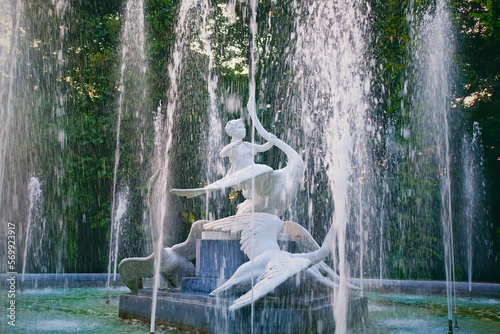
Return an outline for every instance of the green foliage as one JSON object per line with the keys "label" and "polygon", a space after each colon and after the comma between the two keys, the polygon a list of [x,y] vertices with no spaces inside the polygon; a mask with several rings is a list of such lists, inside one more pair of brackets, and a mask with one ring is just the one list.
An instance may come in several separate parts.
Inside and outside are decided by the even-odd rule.
{"label": "green foliage", "polygon": [[144,2],[147,27],[148,49],[150,71],[149,82],[151,89],[151,98],[157,102],[165,99],[164,95],[167,89],[168,81],[168,70],[167,68],[170,57],[169,57],[171,49],[175,41],[174,30],[176,20],[177,6],[178,2],[171,0],[148,0]]}
{"label": "green foliage", "polygon": [[109,226],[110,198],[113,158],[113,142],[109,140],[113,133],[116,92],[116,79],[117,49],[121,24],[118,14],[120,3],[115,0],[114,7],[109,1],[97,11],[87,4],[75,4],[63,14],[57,15],[52,5],[40,2],[36,4],[26,4],[23,43],[22,50],[29,50],[25,58],[27,77],[32,77],[36,88],[25,98],[40,109],[40,120],[34,112],[31,121],[34,127],[32,134],[35,138],[31,162],[41,170],[40,176],[44,183],[45,213],[51,229],[51,236],[54,240],[46,251],[59,257],[48,264],[48,271],[61,270],[57,261],[61,261],[67,271],[98,272],[105,268],[102,261],[82,260],[90,247],[95,260],[97,253],[106,253],[105,232]]}
{"label": "green foliage", "polygon": [[[26,156],[45,181],[46,211],[54,237],[53,253],[60,247],[66,271],[97,272],[106,270],[112,201],[121,56],[120,36],[123,25],[123,1],[109,0],[102,2],[76,1],[64,16],[55,15],[54,5],[40,1],[25,4],[24,34],[21,43],[19,77],[29,78],[19,90],[29,92],[22,108],[39,111],[28,114],[33,127],[27,131]],[[378,1],[371,1],[371,51],[375,62],[371,69],[373,76],[372,95],[380,99],[373,113],[373,123],[381,128],[381,138],[370,143],[377,166],[375,172],[387,182],[387,193],[376,194],[397,205],[388,211],[384,228],[387,276],[393,278],[442,278],[443,246],[440,237],[439,208],[435,207],[439,193],[439,174],[433,164],[434,155],[424,134],[412,128],[411,91],[415,84],[410,61],[411,27],[410,16],[417,20],[431,1],[414,1],[411,9],[406,1]],[[153,118],[161,101],[160,114],[165,112],[168,101],[166,93],[171,84],[168,71],[175,38],[175,28],[180,0],[145,0],[145,6],[148,70],[145,82],[129,84],[124,90],[130,91],[141,85],[148,87],[144,100],[130,98],[123,101],[120,161],[118,175],[119,187],[129,186],[129,205],[122,257],[146,255],[144,224],[146,184],[150,176],[154,146]],[[497,133],[500,126],[500,5],[498,1],[456,0],[450,3],[458,36],[457,62],[460,66],[460,81],[463,85],[456,93],[465,129],[470,129],[473,122],[480,122],[485,150],[485,164],[487,203],[492,218],[495,255],[500,255],[500,178],[500,138]],[[263,125],[286,141],[295,140],[294,147],[302,147],[298,116],[292,112],[276,113],[291,105],[298,87],[287,59],[296,51],[292,37],[296,22],[295,1],[259,1],[257,16],[259,27],[256,43],[260,53],[256,76],[259,111]],[[207,127],[209,123],[206,75],[208,56],[189,47],[184,56],[173,126],[173,149],[170,156],[171,186],[178,188],[200,187],[206,182],[203,170]],[[232,94],[240,98],[243,106],[248,98],[248,75],[244,73],[248,65],[249,45],[249,8],[245,2],[235,2],[235,22],[229,23],[222,10],[223,1],[211,1],[214,11],[208,21],[212,23],[213,73],[218,76],[217,93],[222,121],[239,116],[231,114],[225,98]],[[200,199],[173,199],[174,217],[182,225],[169,242],[179,241],[186,235],[193,220],[203,218],[205,212]],[[317,179],[318,185],[310,198],[321,208],[331,207],[327,184]],[[284,154],[272,150],[260,156],[261,161],[276,168],[285,163]],[[225,195],[222,206],[227,213],[234,213],[237,202],[242,200],[241,194]],[[307,212],[306,191],[302,191],[297,205],[299,214]],[[313,236],[324,234],[320,226],[311,226]],[[199,43],[198,31],[189,31],[191,41]],[[498,277],[500,273],[484,273],[484,278]],[[318,209],[316,221],[327,220]],[[404,129],[411,129],[411,137],[403,136]],[[376,264],[366,264],[373,274]],[[53,262],[48,270],[55,271],[57,265]],[[137,75],[127,72],[128,79]],[[198,8],[191,15],[199,15]]]}
{"label": "green foliage", "polygon": [[[498,172],[500,168],[500,136],[498,135],[500,126],[500,19],[500,2],[495,0],[485,1],[472,0],[474,1],[453,1],[452,6],[456,19],[456,28],[458,32],[460,51],[457,60],[460,65],[462,86],[458,94],[460,106],[464,112],[464,129],[470,133],[473,122],[478,122],[481,129],[481,137],[484,148],[484,169],[486,184],[486,204],[492,225],[490,232],[491,237],[500,229],[500,195],[498,191],[500,187],[500,178]],[[486,269],[484,273],[486,279],[491,279],[495,274],[497,278],[500,273],[500,267],[496,265],[496,272]],[[493,246],[494,255],[488,260],[500,256],[500,243],[496,240]]]}

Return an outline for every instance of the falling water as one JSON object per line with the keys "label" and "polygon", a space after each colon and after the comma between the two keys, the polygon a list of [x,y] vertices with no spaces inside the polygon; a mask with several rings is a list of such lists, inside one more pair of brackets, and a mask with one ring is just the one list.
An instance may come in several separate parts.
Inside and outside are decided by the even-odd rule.
{"label": "falling water", "polygon": [[[14,223],[9,216],[5,209],[9,207],[6,199],[4,203],[3,194],[8,190],[4,181],[4,177],[7,167],[7,158],[10,145],[11,128],[14,116],[13,101],[14,74],[16,70],[16,57],[18,38],[18,34],[21,6],[19,1],[0,0],[1,9],[0,14],[0,125],[0,165],[0,232],[3,236],[7,236],[7,226]],[[2,268],[8,268],[7,263],[6,245],[0,252],[1,255],[0,264]],[[16,268],[9,268],[8,272],[14,272]],[[16,225],[16,230],[20,227]]]}
{"label": "falling water", "polygon": [[[465,216],[466,222],[466,234],[467,262],[468,272],[469,292],[469,296],[471,296],[472,284],[472,239],[473,229],[472,225],[474,217],[474,207],[473,198],[469,198],[474,195],[474,182],[473,178],[474,166],[474,160],[472,148],[473,142],[469,142],[465,135],[463,139],[464,153],[463,169],[464,175],[464,185],[465,201],[464,205],[466,212]],[[476,139],[474,134],[473,141]]]}
{"label": "falling water", "polygon": [[[218,110],[218,105],[216,93],[218,78],[213,69],[213,54],[210,40],[211,36],[210,28],[208,23],[208,19],[210,14],[210,3],[207,1],[202,1],[202,18],[200,38],[203,44],[203,49],[208,57],[207,72],[206,76],[207,88],[209,96],[208,119],[209,123],[206,132],[207,143],[206,156],[207,163],[206,168],[206,180],[207,184],[211,183],[222,176],[224,172],[224,167],[219,156],[219,151],[222,141],[222,130],[220,114]],[[206,199],[206,215],[205,219],[209,220],[209,199],[211,194],[207,192]],[[215,194],[217,203],[222,198],[219,193]]]}
{"label": "falling water", "polygon": [[391,160],[390,156],[398,150],[394,147],[396,131],[394,125],[389,125],[386,131],[385,146],[385,158],[377,163],[380,166],[384,168],[381,174],[381,181],[380,179],[382,196],[380,203],[380,214],[379,237],[379,275],[380,283],[381,285],[384,278],[384,273],[387,249],[386,234],[384,231],[386,231],[390,217],[389,208],[391,205],[391,196],[389,168],[387,168]]}
{"label": "falling water", "polygon": [[157,161],[156,170],[161,169],[162,171],[157,182],[156,188],[160,190],[154,196],[158,198],[154,202],[159,204],[152,209],[155,211],[154,217],[156,226],[155,231],[156,235],[154,240],[155,264],[154,280],[152,301],[151,314],[150,332],[154,333],[155,327],[157,296],[160,279],[160,274],[161,252],[163,248],[163,226],[169,211],[168,189],[170,157],[169,155],[172,144],[172,131],[178,96],[178,77],[182,71],[183,57],[185,51],[187,38],[189,32],[187,19],[189,11],[195,3],[191,0],[186,0],[181,2],[175,32],[176,38],[172,54],[172,60],[168,68],[170,83],[167,93],[167,104],[165,114],[166,119],[162,122],[158,115],[155,127],[161,130],[159,135],[155,133],[155,153],[156,157],[160,157]]}
{"label": "falling water", "polygon": [[[308,191],[312,194],[321,180],[320,174],[326,172],[328,182],[334,205],[334,213],[328,213],[337,233],[336,242],[337,252],[333,253],[335,269],[340,273],[340,287],[335,295],[334,312],[337,333],[345,333],[347,329],[347,313],[348,293],[345,285],[350,268],[347,259],[347,229],[352,224],[360,224],[364,214],[360,201],[366,186],[362,181],[368,165],[365,149],[367,120],[366,115],[368,107],[366,97],[370,89],[370,74],[368,69],[366,45],[369,40],[367,33],[367,15],[370,9],[360,0],[354,4],[350,2],[314,2],[308,4],[296,3],[296,38],[296,54],[292,60],[292,65],[297,74],[297,82],[301,88],[297,104],[302,113],[301,124],[305,132],[306,152],[310,152],[308,174],[307,178],[310,182]],[[363,234],[363,227],[359,225],[354,229]],[[358,236],[363,243],[363,235]]]}
{"label": "falling water", "polygon": [[[64,0],[44,3],[36,7],[16,1],[1,1],[2,11],[0,15],[0,124],[0,189],[0,221],[17,224],[19,254],[27,250],[26,260],[23,264],[25,272],[37,269],[42,271],[53,270],[63,272],[63,262],[65,255],[65,247],[58,247],[67,240],[67,233],[63,211],[71,206],[71,199],[62,196],[61,187],[64,171],[61,167],[63,159],[61,152],[66,150],[66,134],[64,128],[64,118],[67,93],[62,86],[66,85],[64,72],[68,57],[65,47],[69,2]],[[44,215],[48,218],[41,220],[40,226],[20,226],[21,221],[29,223],[33,220],[26,218],[30,213],[27,189],[31,183],[30,175],[34,173],[44,180],[45,198]],[[48,233],[56,233],[50,238],[42,238],[46,223]],[[30,236],[29,240],[23,240],[27,232]],[[22,261],[18,261],[20,272]],[[59,146],[48,143],[58,142]]]}
{"label": "falling water", "polygon": [[474,252],[473,245],[473,241],[476,237],[476,234],[481,235],[481,223],[484,218],[482,213],[483,201],[482,203],[484,189],[483,172],[483,150],[481,140],[481,134],[479,125],[476,121],[473,125],[472,136],[465,134],[462,141],[463,162],[462,166],[463,172],[463,206],[466,230],[466,246],[467,268],[469,288],[469,299],[472,295],[472,279],[473,257]]}
{"label": "falling water", "polygon": [[24,276],[26,271],[27,255],[30,242],[33,242],[32,232],[37,224],[43,224],[41,227],[42,231],[41,233],[40,244],[42,244],[44,232],[44,227],[42,215],[42,210],[43,196],[40,181],[36,177],[32,176],[29,183],[28,188],[28,212],[25,239],[23,258],[22,271],[22,282],[24,282]]}
{"label": "falling water", "polygon": [[[113,257],[114,265],[113,283],[116,283],[117,264],[119,245],[119,235],[121,231],[121,223],[127,211],[129,190],[128,188],[123,189],[125,190],[120,191],[118,197],[118,201],[116,211],[114,218],[113,226],[115,233],[115,237]],[[109,287],[109,280],[108,285]]]}
{"label": "falling water", "polygon": [[16,53],[17,51],[19,23],[21,15],[21,6],[20,1],[14,1],[2,0],[0,3],[2,10],[0,16],[0,121],[2,125],[0,128],[0,190],[0,218],[4,217],[3,207],[4,180],[6,158],[9,147],[10,139],[11,124],[14,116],[13,103],[13,98],[14,74],[16,70]]}
{"label": "falling water", "polygon": [[421,130],[429,136],[431,145],[435,154],[441,198],[440,219],[442,224],[445,266],[447,289],[449,330],[452,331],[452,309],[454,290],[454,262],[452,216],[451,182],[450,177],[450,131],[452,119],[450,114],[451,74],[451,53],[453,49],[450,20],[446,8],[446,1],[436,1],[436,7],[428,9],[414,34],[414,38],[416,46],[414,52],[414,62],[417,86],[414,104],[414,113],[419,115]]}
{"label": "falling water", "polygon": [[[250,58],[249,65],[250,69],[249,76],[249,98],[247,106],[248,112],[252,115],[256,115],[256,85],[255,81],[257,48],[256,45],[257,24],[256,19],[258,2],[255,0],[250,0],[250,21],[249,25],[251,38],[250,43]],[[254,323],[255,309],[253,293],[254,289],[254,276],[253,272],[254,260],[253,256],[251,260],[252,265],[251,284],[252,301],[251,306],[251,333],[254,333]],[[255,119],[252,124],[251,139],[252,144],[255,143]],[[251,198],[254,198],[255,178],[252,176],[251,189]],[[254,233],[252,232],[252,251],[253,253],[254,241]],[[252,215],[252,231],[254,227],[254,220]],[[253,216],[254,210],[253,202],[251,211]],[[253,145],[252,146],[252,156],[255,154]]]}
{"label": "falling water", "polygon": [[[113,240],[114,235],[118,238],[118,230],[113,230],[116,221],[117,209],[116,201],[117,197],[117,183],[120,159],[120,150],[121,144],[120,140],[122,116],[124,111],[135,112],[138,117],[139,109],[144,108],[145,90],[146,60],[144,48],[144,23],[143,0],[128,0],[126,4],[125,13],[125,20],[121,36],[122,43],[119,92],[120,90],[117,109],[116,137],[115,158],[113,176],[113,197],[111,210],[110,231],[110,242],[108,268],[108,277],[107,286],[109,289],[113,253],[112,248],[114,244],[118,248],[119,240],[117,239]],[[116,275],[116,254],[115,256],[115,277]]]}

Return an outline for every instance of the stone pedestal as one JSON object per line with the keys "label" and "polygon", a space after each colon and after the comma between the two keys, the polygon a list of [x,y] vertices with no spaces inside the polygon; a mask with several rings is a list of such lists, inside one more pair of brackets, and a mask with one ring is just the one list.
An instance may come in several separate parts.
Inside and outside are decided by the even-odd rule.
{"label": "stone pedestal", "polygon": [[[238,296],[211,298],[208,294],[232,276],[236,269],[249,259],[240,249],[239,240],[229,234],[209,233],[204,232],[201,240],[197,240],[196,259],[196,276],[182,278],[182,292],[158,291],[156,322],[172,324],[177,327],[214,333],[290,333],[315,333],[330,332],[334,330],[333,307],[331,294],[305,294],[297,295],[294,289],[284,292],[277,288],[277,295],[270,294],[255,303],[253,309],[249,306],[235,311],[229,311],[228,308]],[[152,289],[144,289],[135,294],[127,294],[120,296],[119,313],[121,318],[134,318],[149,321],[151,313]],[[367,298],[357,298],[351,300],[348,306],[348,319],[350,323],[362,321],[367,315]],[[288,236],[280,235],[280,248],[293,252],[295,246]]]}
{"label": "stone pedestal", "polygon": [[[248,307],[235,311],[227,311],[229,307],[235,298],[213,298],[201,293],[176,293],[159,291],[157,302],[157,324],[164,323],[173,325],[179,328],[219,334],[251,333],[253,328],[253,333],[288,333],[293,334],[316,333],[333,333],[335,328],[332,301],[330,297],[303,297],[291,298],[266,297],[255,303],[252,322],[252,309]],[[120,317],[140,319],[148,322],[151,314],[151,300],[152,290],[145,289],[136,294],[126,294],[120,296]],[[348,320],[351,325],[363,321],[367,314],[367,301],[365,297],[350,300],[348,307]]]}

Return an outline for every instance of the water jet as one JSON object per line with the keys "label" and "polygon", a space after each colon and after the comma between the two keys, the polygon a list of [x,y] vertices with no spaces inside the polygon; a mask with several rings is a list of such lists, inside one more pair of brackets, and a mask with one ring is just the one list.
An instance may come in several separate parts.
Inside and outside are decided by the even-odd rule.
{"label": "water jet", "polygon": [[[15,233],[16,247],[0,247],[0,263],[5,269],[15,248],[15,265],[0,280],[16,276],[17,331],[176,332],[175,327],[214,332],[331,332],[344,333],[385,332],[494,332],[500,320],[498,284],[474,282],[478,280],[497,281],[494,229],[498,227],[488,214],[496,209],[491,194],[493,145],[480,143],[494,132],[487,118],[477,117],[496,95],[485,89],[464,98],[462,86],[476,67],[467,60],[467,78],[458,77],[460,33],[454,24],[463,10],[448,10],[458,4],[440,1],[399,4],[376,1],[202,1],[109,1],[96,7],[89,2],[3,1],[0,17],[0,109],[0,232]],[[226,137],[221,124],[236,119],[240,126]],[[34,175],[43,196],[30,195]],[[123,258],[121,276],[116,272],[117,262]],[[10,325],[1,323],[1,331],[10,332]],[[472,28],[467,34],[482,34]]]}

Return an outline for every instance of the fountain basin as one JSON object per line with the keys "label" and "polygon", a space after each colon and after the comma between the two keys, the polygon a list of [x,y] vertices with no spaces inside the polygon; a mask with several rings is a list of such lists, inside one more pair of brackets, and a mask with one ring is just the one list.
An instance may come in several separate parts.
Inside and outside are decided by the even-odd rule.
{"label": "fountain basin", "polygon": [[[362,283],[360,279],[352,279],[351,281],[359,286],[363,286],[364,291],[369,291],[383,293],[391,293],[417,295],[425,295],[446,296],[446,281],[427,281],[405,280],[391,280],[369,279],[362,279]],[[471,283],[471,292],[469,295],[469,283],[465,282],[455,282],[454,287],[457,297],[462,298],[470,297],[487,298],[500,299],[500,284],[496,283],[487,283],[475,282]]]}
{"label": "fountain basin", "polygon": [[[68,287],[64,288],[64,283],[58,287],[51,286],[37,289],[26,288],[16,293],[16,327],[12,328],[4,321],[0,323],[0,333],[74,333],[74,332],[119,334],[128,333],[148,333],[149,324],[139,320],[139,316],[128,319],[119,318],[119,298],[134,298],[127,288],[105,289],[107,275],[95,274],[32,274],[25,276],[25,283],[29,277],[58,277],[57,284],[67,281],[63,277],[68,278]],[[398,282],[411,286],[413,281],[381,281],[387,288],[386,292],[376,290],[376,284],[372,286],[364,279],[365,290],[364,294],[369,300],[368,306],[369,318],[364,323],[356,324],[348,330],[350,334],[365,333],[445,333],[447,329],[447,310],[446,299],[442,293],[436,295],[428,294],[403,294],[393,292],[400,287],[394,283]],[[457,298],[457,312],[460,329],[457,333],[464,334],[476,334],[497,333],[500,325],[500,298],[479,290],[487,283],[477,283],[473,285],[473,299]],[[95,278],[94,282],[100,287],[70,287],[77,283],[69,277]],[[157,333],[187,333],[179,331],[171,324],[159,324],[156,329]],[[210,320],[214,322],[223,320],[220,312],[217,317]],[[418,284],[435,284],[418,280]],[[380,285],[380,280],[373,280],[372,282]],[[475,297],[480,294],[485,294],[483,298]],[[6,291],[2,285],[4,296],[6,296]],[[2,282],[6,275],[1,275]],[[150,311],[150,304],[145,306]],[[5,309],[0,314],[4,316]],[[331,313],[324,318],[331,317]],[[323,329],[323,333],[330,332]],[[106,303],[107,298],[110,302]]]}
{"label": "fountain basin", "polygon": [[[174,292],[158,291],[156,319],[158,324],[172,324],[176,327],[196,331],[202,331],[214,333],[251,333],[253,325],[253,333],[311,333],[332,332],[336,326],[333,317],[333,305],[331,296],[305,297],[288,296],[284,298],[279,296],[270,296],[258,301],[254,304],[253,319],[251,306],[234,311],[228,311],[229,307],[236,298],[218,298],[199,293]],[[138,319],[149,321],[151,314],[152,289],[142,289],[136,294],[125,294],[120,296],[119,317],[126,319]],[[351,324],[363,322],[367,315],[367,299],[363,297],[351,299],[348,308],[348,320]]]}
{"label": "fountain basin", "polygon": [[[331,290],[325,291],[319,289],[305,279],[292,277],[283,285],[275,289],[274,293],[255,302],[252,309],[250,305],[231,312],[229,308],[237,297],[212,297],[208,294],[226,281],[248,258],[241,250],[240,240],[224,238],[207,238],[206,234],[196,242],[196,272],[195,277],[182,277],[182,291],[158,291],[156,306],[156,324],[172,324],[176,327],[196,331],[219,333],[309,333],[333,332],[335,328],[333,313],[334,302]],[[139,319],[150,322],[153,293],[151,288],[139,290],[137,294],[120,295],[119,316],[125,319]],[[362,323],[367,316],[367,299],[363,297],[353,297],[348,304],[348,323]],[[281,235],[280,246],[285,249],[293,249],[296,243]]]}
{"label": "fountain basin", "polygon": [[[108,278],[108,274],[91,274],[87,273],[67,274],[62,274],[49,273],[45,274],[25,274],[23,279],[22,274],[15,274],[15,275],[20,288],[25,289],[59,288],[71,288],[94,287],[105,287]],[[119,274],[117,274],[115,283],[113,280],[113,276],[111,277],[110,286],[123,287],[125,286],[121,280]],[[7,278],[11,276],[10,274],[0,274],[0,279],[2,283],[0,286],[3,288]]]}

